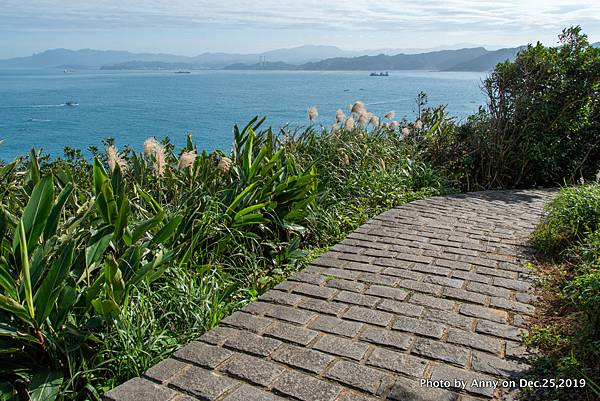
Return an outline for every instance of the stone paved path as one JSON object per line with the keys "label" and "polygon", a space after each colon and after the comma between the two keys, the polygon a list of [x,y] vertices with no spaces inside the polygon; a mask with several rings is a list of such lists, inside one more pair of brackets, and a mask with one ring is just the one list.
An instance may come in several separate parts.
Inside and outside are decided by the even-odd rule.
{"label": "stone paved path", "polygon": [[[526,351],[517,343],[526,317],[533,312],[532,279],[522,263],[527,256],[526,240],[541,214],[543,205],[552,196],[550,191],[497,191],[428,199],[413,202],[391,210],[369,221],[305,269],[262,296],[260,300],[224,319],[220,325],[146,372],[142,378],[136,378],[107,393],[106,400],[180,401],[201,400],[246,401],[294,399],[305,401],[351,401],[383,399],[407,401],[472,401],[484,399],[511,399],[511,392],[486,386],[500,379],[516,376],[528,367],[522,361]],[[455,379],[466,381],[466,388],[435,389],[421,386],[420,379],[449,380],[453,387]],[[482,386],[473,386],[473,379],[481,382]]]}

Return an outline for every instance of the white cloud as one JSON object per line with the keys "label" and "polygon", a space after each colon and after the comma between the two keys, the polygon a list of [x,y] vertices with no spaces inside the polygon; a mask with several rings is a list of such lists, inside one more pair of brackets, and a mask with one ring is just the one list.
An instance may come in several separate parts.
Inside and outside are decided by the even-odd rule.
{"label": "white cloud", "polygon": [[421,0],[395,1],[389,0],[367,1],[314,0],[296,1],[261,1],[235,0],[231,1],[179,0],[162,1],[150,0],[101,0],[92,2],[67,0],[57,5],[55,1],[45,0],[30,1],[16,0],[4,0],[0,13],[0,30],[27,30],[112,29],[119,27],[134,28],[138,27],[185,28],[214,26],[235,28],[246,27],[280,29],[323,29],[376,31],[463,29],[476,31],[506,29],[529,30],[554,27],[559,28],[578,23],[582,20],[600,22],[600,1],[581,1],[539,0],[527,1],[511,0],[499,2],[495,1],[438,0],[426,1]]}

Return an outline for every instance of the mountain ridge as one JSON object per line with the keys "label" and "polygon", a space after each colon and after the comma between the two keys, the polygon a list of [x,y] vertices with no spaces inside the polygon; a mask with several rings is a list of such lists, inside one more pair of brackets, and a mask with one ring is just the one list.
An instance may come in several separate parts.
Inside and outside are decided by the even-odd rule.
{"label": "mountain ridge", "polygon": [[62,48],[52,49],[37,53],[30,56],[0,60],[0,69],[41,69],[50,68],[73,69],[163,69],[176,68],[199,69],[232,69],[232,66],[241,69],[251,69],[253,65],[269,65],[273,70],[278,64],[281,69],[295,69],[291,65],[299,69],[317,68],[319,62],[332,59],[350,59],[364,57],[377,57],[384,55],[391,57],[402,54],[408,57],[418,58],[420,54],[454,51],[461,49],[451,49],[415,52],[416,49],[402,49],[344,50],[335,46],[317,45],[305,45],[291,48],[276,49],[260,53],[243,54],[241,53],[205,52],[195,56],[187,56],[162,53],[135,53],[119,50],[104,50],[84,49],[74,50]]}

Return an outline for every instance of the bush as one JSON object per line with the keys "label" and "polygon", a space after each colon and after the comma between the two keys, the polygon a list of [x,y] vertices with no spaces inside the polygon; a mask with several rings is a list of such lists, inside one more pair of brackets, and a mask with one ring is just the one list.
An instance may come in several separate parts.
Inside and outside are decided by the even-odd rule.
{"label": "bush", "polygon": [[587,237],[596,236],[600,226],[600,184],[589,184],[573,187],[564,187],[558,195],[547,207],[548,214],[535,231],[533,239],[537,248],[546,253],[558,254],[572,248],[577,244],[585,246]]}
{"label": "bush", "polygon": [[484,82],[483,87],[488,99],[488,105],[469,118],[465,124],[446,131],[445,136],[436,140],[435,146],[429,148],[429,156],[437,166],[446,166],[450,175],[459,179],[464,189],[484,189],[559,185],[565,181],[574,182],[581,177],[594,180],[600,166],[600,50],[591,46],[579,27],[564,30],[560,37],[561,47],[546,47],[541,44],[531,45],[519,53],[515,61],[498,64],[492,73]]}

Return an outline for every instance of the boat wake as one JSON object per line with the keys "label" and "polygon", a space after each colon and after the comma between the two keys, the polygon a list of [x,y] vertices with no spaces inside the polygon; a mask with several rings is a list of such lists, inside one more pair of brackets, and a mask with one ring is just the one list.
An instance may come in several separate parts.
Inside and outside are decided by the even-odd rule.
{"label": "boat wake", "polygon": [[66,103],[62,103],[60,104],[54,104],[34,105],[13,106],[0,106],[0,109],[18,109],[37,108],[43,108],[62,107],[66,107],[67,105]]}
{"label": "boat wake", "polygon": [[27,122],[50,122],[53,120],[45,119],[30,118],[25,121]]}

